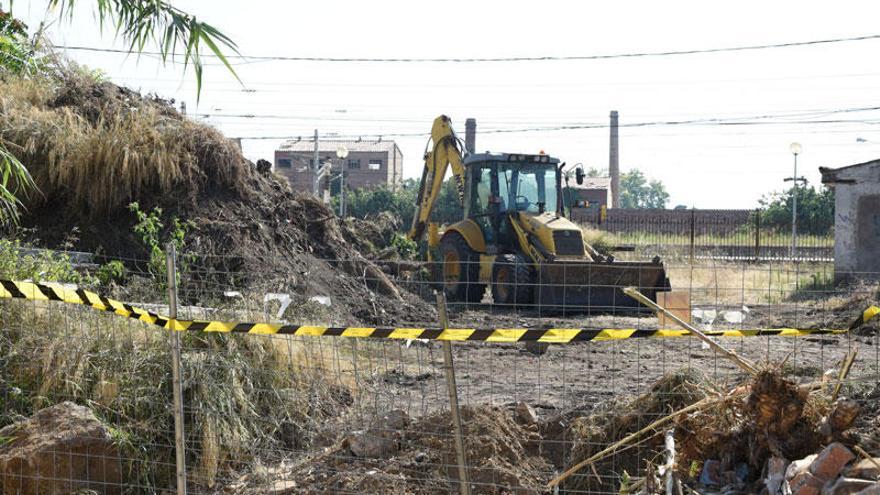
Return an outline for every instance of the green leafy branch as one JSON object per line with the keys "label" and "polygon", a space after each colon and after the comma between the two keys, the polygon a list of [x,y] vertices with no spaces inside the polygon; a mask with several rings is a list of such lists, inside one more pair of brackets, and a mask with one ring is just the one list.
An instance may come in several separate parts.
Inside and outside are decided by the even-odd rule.
{"label": "green leafy branch", "polygon": [[[184,70],[191,64],[195,74],[198,100],[201,92],[203,70],[202,55],[202,45],[206,46],[213,55],[218,58],[239,82],[242,82],[224,54],[224,49],[228,49],[237,54],[237,46],[235,42],[212,25],[198,20],[196,16],[185,12],[164,1],[158,0],[96,0],[97,16],[102,29],[105,23],[111,23],[114,27],[117,35],[127,43],[130,52],[143,52],[148,45],[153,45],[161,55],[164,64],[182,51],[184,59]],[[72,18],[73,9],[79,2],[75,0],[49,0],[49,8],[57,8],[61,17]]]}

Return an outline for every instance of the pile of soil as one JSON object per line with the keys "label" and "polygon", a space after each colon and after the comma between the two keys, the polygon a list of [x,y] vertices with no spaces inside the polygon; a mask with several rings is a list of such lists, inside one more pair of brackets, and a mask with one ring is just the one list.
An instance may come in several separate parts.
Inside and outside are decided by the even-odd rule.
{"label": "pile of soil", "polygon": [[[143,95],[108,82],[98,82],[70,68],[49,79],[24,82],[4,81],[7,97],[0,106],[0,120],[10,124],[1,137],[22,147],[17,153],[34,177],[41,192],[30,197],[21,224],[40,245],[51,248],[63,247],[104,254],[107,259],[148,260],[147,248],[131,229],[137,220],[127,205],[136,201],[144,212],[160,207],[166,231],[175,218],[193,225],[185,241],[186,250],[197,255],[189,275],[183,273],[184,284],[201,277],[202,285],[182,292],[191,296],[200,292],[249,288],[331,297],[335,323],[389,324],[396,321],[433,321],[434,308],[400,289],[349,241],[333,212],[312,197],[292,192],[285,180],[245,159],[236,145],[213,128],[188,119],[174,108],[173,102]],[[99,142],[119,141],[118,147],[111,145],[88,160],[88,167],[76,164],[89,149],[77,148],[75,142],[62,142],[65,131]],[[365,242],[380,243],[386,238],[381,232],[367,236]],[[62,132],[51,139],[44,130],[55,124]],[[39,115],[37,126],[24,121]],[[12,89],[29,97],[14,97]]]}
{"label": "pile of soil", "polygon": [[[226,492],[245,493],[263,486],[280,486],[287,482],[292,483],[296,493],[317,494],[344,493],[402,493],[420,495],[458,492],[458,473],[453,439],[450,433],[453,429],[448,413],[438,413],[421,418],[397,430],[377,429],[373,435],[384,435],[393,440],[387,447],[385,454],[372,457],[358,456],[347,440],[340,442],[323,453],[297,461],[286,469],[274,471],[278,476],[270,480],[260,479],[254,487],[241,483]],[[540,439],[536,425],[524,425],[517,421],[510,410],[491,406],[462,407],[462,419],[466,441],[466,457],[470,466],[469,479],[477,494],[534,494],[542,493],[551,466],[538,454]]]}

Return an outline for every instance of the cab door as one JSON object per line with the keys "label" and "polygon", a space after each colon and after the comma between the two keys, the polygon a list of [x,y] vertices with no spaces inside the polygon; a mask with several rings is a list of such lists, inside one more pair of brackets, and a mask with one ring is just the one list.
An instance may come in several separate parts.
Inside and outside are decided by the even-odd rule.
{"label": "cab door", "polygon": [[477,224],[482,232],[487,248],[491,251],[493,246],[497,244],[499,228],[499,199],[496,166],[492,163],[487,163],[479,166],[474,166],[473,171],[470,175],[469,188],[469,206],[466,216]]}

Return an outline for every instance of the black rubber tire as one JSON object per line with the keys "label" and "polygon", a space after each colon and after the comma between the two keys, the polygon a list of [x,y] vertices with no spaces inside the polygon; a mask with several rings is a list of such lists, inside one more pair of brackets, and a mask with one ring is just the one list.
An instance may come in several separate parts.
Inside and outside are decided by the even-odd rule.
{"label": "black rubber tire", "polygon": [[[439,281],[442,285],[447,297],[450,302],[456,302],[479,303],[482,299],[486,286],[478,281],[480,270],[478,253],[472,250],[463,237],[456,232],[452,232],[443,237],[440,244]],[[454,269],[456,273],[447,275],[449,269]],[[459,268],[455,270],[455,263]]]}
{"label": "black rubber tire", "polygon": [[526,308],[534,303],[534,271],[526,259],[520,254],[499,256],[493,266],[492,273],[492,294],[495,305],[510,306],[517,308]]}

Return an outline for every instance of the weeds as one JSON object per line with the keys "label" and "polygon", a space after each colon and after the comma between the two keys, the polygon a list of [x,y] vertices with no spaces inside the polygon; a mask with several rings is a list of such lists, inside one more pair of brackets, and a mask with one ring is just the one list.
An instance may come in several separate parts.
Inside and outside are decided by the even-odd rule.
{"label": "weeds", "polygon": [[[141,210],[138,202],[134,202],[129,205],[129,210],[135,214],[137,221],[133,227],[133,231],[140,236],[142,242],[149,253],[149,260],[148,269],[150,273],[159,284],[164,287],[167,279],[167,254],[164,246],[173,245],[178,252],[182,251],[188,231],[194,227],[193,223],[188,221],[183,222],[177,217],[172,218],[170,227],[163,242],[161,235],[164,225],[161,219],[162,209],[155,206],[152,211],[146,212]],[[183,255],[178,258],[179,270],[186,271],[190,263],[195,260],[194,255]]]}
{"label": "weeds", "polygon": [[11,280],[52,281],[82,284],[87,284],[93,281],[87,276],[89,275],[78,272],[73,268],[67,255],[61,253],[44,250],[30,250],[17,240],[0,239],[0,278]]}
{"label": "weeds", "polygon": [[[47,303],[12,301],[0,306],[6,331],[0,334],[0,387],[8,392],[0,396],[0,427],[49,405],[68,400],[88,406],[107,424],[115,444],[120,448],[132,491],[156,492],[174,482],[173,428],[170,362],[167,334],[130,320],[77,307]],[[307,351],[301,343],[285,339],[247,336],[186,333],[182,335],[183,391],[187,407],[187,427],[188,465],[195,466],[193,482],[208,487],[232,470],[258,458],[269,461],[280,460],[282,450],[296,442],[298,448],[307,448],[316,429],[327,418],[341,412],[349,402],[351,394],[319,369],[304,366],[301,353]]]}

